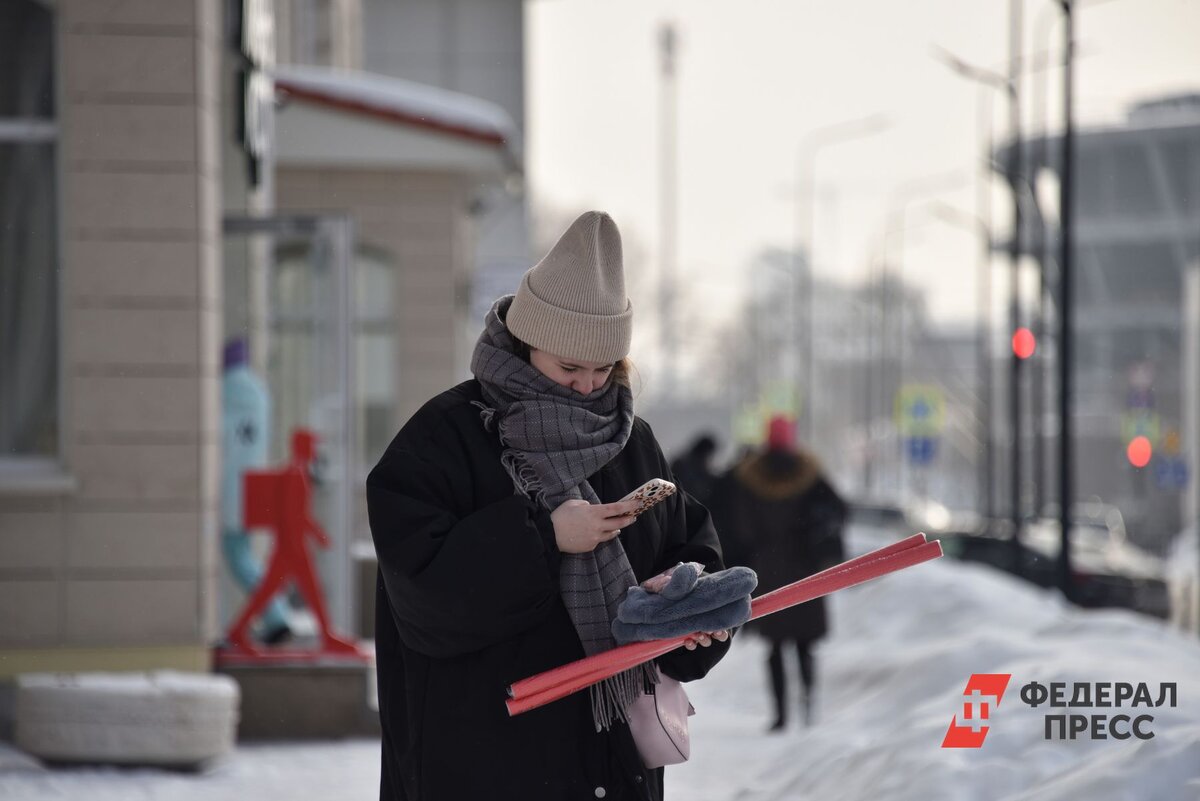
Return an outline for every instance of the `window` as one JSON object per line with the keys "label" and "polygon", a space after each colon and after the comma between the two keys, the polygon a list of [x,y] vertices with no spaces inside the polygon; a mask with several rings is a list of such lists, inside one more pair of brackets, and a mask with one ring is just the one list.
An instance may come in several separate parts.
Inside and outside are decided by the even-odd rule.
{"label": "window", "polygon": [[30,0],[8,0],[0,4],[0,463],[58,457],[59,364],[58,257],[56,154],[57,129],[54,108],[54,12],[47,4]]}
{"label": "window", "polygon": [[[295,425],[312,424],[312,408],[323,396],[334,391],[332,362],[341,356],[331,349],[336,310],[332,305],[333,291],[328,268],[314,261],[308,245],[281,248],[273,280],[272,347],[269,370],[274,399],[275,442],[286,443],[286,434]],[[363,481],[398,429],[395,412],[397,347],[395,312],[396,272],[393,258],[384,251],[359,246],[354,255],[354,317],[355,385],[352,389],[355,421],[355,452]]]}

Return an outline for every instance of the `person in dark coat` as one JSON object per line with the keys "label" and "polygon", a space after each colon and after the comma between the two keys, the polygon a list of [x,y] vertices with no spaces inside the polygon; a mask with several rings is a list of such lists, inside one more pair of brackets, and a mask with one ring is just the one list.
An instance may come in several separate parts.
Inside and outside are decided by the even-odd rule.
{"label": "person in dark coat", "polygon": [[[737,470],[744,461],[756,455],[756,449],[744,447],[739,450],[733,462],[725,469],[717,473],[712,483],[707,505],[720,536],[725,563],[729,566],[750,566],[751,560],[747,541],[749,534],[739,528],[740,522],[737,518],[736,510],[739,492],[739,483],[737,479]],[[759,625],[759,621],[749,621],[741,630],[752,631]]]}
{"label": "person in dark coat", "polygon": [[381,801],[412,801],[662,799],[664,769],[645,769],[621,710],[643,687],[648,670],[686,682],[703,678],[729,648],[730,632],[697,633],[680,649],[593,687],[515,717],[508,716],[506,688],[521,679],[612,647],[611,620],[627,588],[683,561],[697,561],[710,573],[724,569],[718,536],[705,507],[683,491],[634,518],[634,503],[617,501],[651,478],[672,479],[668,464],[648,424],[633,415],[626,360],[631,316],[623,280],[619,234],[609,215],[591,212],[577,219],[542,261],[526,274],[516,295],[499,299],[489,314],[471,363],[475,377],[431,399],[404,425],[366,481],[369,519],[378,559],[376,647],[382,739]]}
{"label": "person in dark coat", "polygon": [[717,449],[716,439],[710,434],[704,433],[695,438],[686,451],[671,462],[672,471],[678,485],[706,506],[711,506],[713,487],[717,477],[711,466],[712,459]]}
{"label": "person in dark coat", "polygon": [[[780,416],[769,421],[767,449],[740,462],[733,470],[732,499],[723,511],[746,545],[750,566],[758,573],[760,592],[767,592],[845,561],[842,533],[849,508],[824,477],[815,456],[794,445],[794,428],[789,420]],[[784,650],[793,646],[798,653],[805,723],[812,723],[816,679],[813,645],[828,632],[828,616],[824,599],[819,598],[754,621],[754,629],[771,643],[768,666],[775,711],[771,731],[783,730],[787,721],[786,675],[784,669]]]}

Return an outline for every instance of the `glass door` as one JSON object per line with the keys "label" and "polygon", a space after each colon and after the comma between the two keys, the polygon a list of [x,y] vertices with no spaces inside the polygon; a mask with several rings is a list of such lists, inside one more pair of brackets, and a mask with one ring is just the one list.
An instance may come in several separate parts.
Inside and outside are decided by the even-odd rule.
{"label": "glass door", "polygon": [[[291,435],[296,428],[307,428],[318,436],[318,458],[312,470],[313,513],[332,541],[331,548],[313,550],[331,619],[338,631],[353,632],[356,611],[352,580],[353,493],[357,490],[357,443],[354,399],[355,375],[354,326],[353,229],[349,219],[338,216],[289,215],[265,217],[227,217],[224,222],[224,332],[226,345],[242,339],[248,366],[266,385],[268,400],[268,465],[279,466],[287,462]],[[226,620],[239,610],[244,596],[229,582],[223,582],[222,617]]]}

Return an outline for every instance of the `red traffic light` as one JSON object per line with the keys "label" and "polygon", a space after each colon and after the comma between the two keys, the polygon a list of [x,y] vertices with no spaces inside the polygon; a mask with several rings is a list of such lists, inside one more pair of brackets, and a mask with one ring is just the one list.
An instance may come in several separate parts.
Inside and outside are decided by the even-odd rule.
{"label": "red traffic light", "polygon": [[1147,437],[1143,436],[1136,436],[1128,443],[1126,455],[1129,461],[1133,466],[1140,469],[1144,467],[1150,462],[1153,451],[1152,445]]}
{"label": "red traffic light", "polygon": [[1030,328],[1022,327],[1017,329],[1012,338],[1012,345],[1013,353],[1020,359],[1027,359],[1033,355],[1036,349],[1036,339]]}

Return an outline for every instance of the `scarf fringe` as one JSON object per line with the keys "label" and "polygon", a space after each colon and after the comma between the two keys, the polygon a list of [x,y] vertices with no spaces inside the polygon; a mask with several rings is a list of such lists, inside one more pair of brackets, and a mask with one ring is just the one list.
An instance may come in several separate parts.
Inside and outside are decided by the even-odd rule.
{"label": "scarf fringe", "polygon": [[[518,493],[527,498],[531,498],[543,506],[549,508],[546,500],[547,492],[543,487],[535,469],[524,460],[519,452],[513,449],[505,449],[501,456],[501,463],[511,478]],[[480,409],[480,417],[485,430],[491,431],[495,424],[496,410],[478,401],[472,401],[472,405]]]}
{"label": "scarf fringe", "polygon": [[589,688],[591,700],[592,713],[597,732],[610,729],[615,719],[628,723],[627,709],[640,696],[651,692],[654,685],[661,680],[655,665],[652,661],[603,680]]}
{"label": "scarf fringe", "polygon": [[505,450],[501,457],[501,463],[512,479],[515,489],[526,498],[532,498],[541,505],[548,508],[545,502],[546,491],[542,486],[536,472],[521,456],[519,452],[512,450]]}
{"label": "scarf fringe", "polygon": [[479,401],[472,401],[471,405],[480,409],[480,415],[483,426],[486,431],[492,431],[494,424],[496,410]]}

